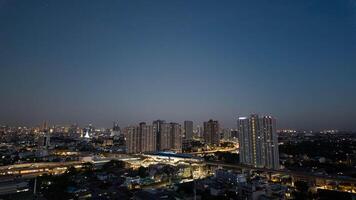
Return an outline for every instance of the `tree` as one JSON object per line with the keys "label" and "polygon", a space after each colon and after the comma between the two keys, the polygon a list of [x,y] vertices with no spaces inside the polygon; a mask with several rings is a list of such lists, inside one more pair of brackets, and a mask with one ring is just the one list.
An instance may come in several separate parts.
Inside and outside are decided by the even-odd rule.
{"label": "tree", "polygon": [[84,172],[84,174],[89,175],[94,171],[94,165],[92,163],[86,162],[88,163],[84,163],[82,166],[82,168]]}
{"label": "tree", "polygon": [[138,170],[138,175],[142,178],[146,177],[148,174],[147,169],[145,167],[141,166],[140,166]]}
{"label": "tree", "polygon": [[112,160],[107,163],[103,165],[102,169],[106,171],[115,170],[120,170],[125,168],[125,162],[117,160]]}
{"label": "tree", "polygon": [[[70,196],[66,190],[69,186],[73,184],[70,179],[69,175],[63,174],[65,175],[55,176],[50,176],[52,175],[42,177],[42,178],[38,180],[41,181],[41,184],[47,186],[43,188],[42,193],[43,193],[45,198],[48,199],[59,200],[64,199],[68,199],[71,197]],[[42,187],[38,187],[41,188],[42,188]]]}
{"label": "tree", "polygon": [[302,181],[298,181],[294,183],[296,190],[294,193],[295,200],[296,199],[306,199],[308,198],[308,194],[309,186],[307,182]]}
{"label": "tree", "polygon": [[76,168],[72,166],[68,168],[66,172],[71,176],[77,174],[78,172]]}

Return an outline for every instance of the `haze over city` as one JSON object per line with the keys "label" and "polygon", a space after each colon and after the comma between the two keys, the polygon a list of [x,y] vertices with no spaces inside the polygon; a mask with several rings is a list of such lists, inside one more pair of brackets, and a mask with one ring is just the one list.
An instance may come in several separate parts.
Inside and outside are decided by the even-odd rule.
{"label": "haze over city", "polygon": [[192,119],[197,125],[211,118],[216,119],[225,127],[235,128],[238,116],[246,116],[253,112],[278,118],[278,128],[356,130],[356,92],[356,5],[354,0],[328,1],[243,1],[149,1],[50,1],[45,0],[31,1],[20,1],[0,0],[0,91],[0,124],[17,125],[37,125],[46,120],[53,124],[92,123],[98,126],[108,127],[118,120],[123,126],[141,121],[151,122],[156,119],[181,122]]}
{"label": "haze over city", "polygon": [[135,0],[0,0],[0,200],[11,200],[207,200],[356,200],[356,0]]}

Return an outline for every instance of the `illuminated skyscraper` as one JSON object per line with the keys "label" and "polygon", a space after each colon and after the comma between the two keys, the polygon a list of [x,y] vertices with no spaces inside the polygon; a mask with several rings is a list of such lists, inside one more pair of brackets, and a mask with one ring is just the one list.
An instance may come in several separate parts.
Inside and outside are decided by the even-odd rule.
{"label": "illuminated skyscraper", "polygon": [[265,116],[260,118],[258,115],[252,115],[249,117],[240,117],[238,120],[239,140],[240,154],[240,163],[251,165],[256,167],[278,169],[279,167],[279,161],[278,140],[276,130],[276,123],[275,119],[270,116]]}
{"label": "illuminated skyscraper", "polygon": [[213,121],[211,118],[208,122],[204,122],[204,132],[203,134],[205,142],[209,144],[218,145],[219,143],[219,125],[218,121]]}

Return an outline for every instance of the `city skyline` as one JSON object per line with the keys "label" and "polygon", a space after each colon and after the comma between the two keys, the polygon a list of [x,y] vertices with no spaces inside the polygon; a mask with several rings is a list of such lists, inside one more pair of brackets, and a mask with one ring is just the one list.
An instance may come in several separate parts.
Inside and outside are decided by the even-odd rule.
{"label": "city skyline", "polygon": [[[112,121],[110,125],[106,125],[104,126],[96,124],[92,122],[86,123],[81,124],[76,122],[60,123],[56,123],[45,120],[40,122],[33,125],[25,125],[27,124],[18,125],[0,124],[0,127],[16,128],[30,128],[45,129],[42,127],[46,126],[48,130],[55,128],[69,128],[74,126],[80,128],[85,129],[90,128],[94,128],[97,130],[113,130],[119,133],[123,130],[119,130],[122,128],[136,127],[137,125],[142,123],[145,124],[154,124],[158,122],[156,121],[161,121],[161,123],[171,123],[178,124],[183,128],[181,129],[185,131],[185,122],[191,122],[194,124],[192,127],[193,134],[196,134],[196,131],[202,131],[204,127],[204,124],[212,120],[219,123],[219,130],[222,130],[221,134],[224,134],[224,131],[231,130],[239,130],[239,122],[241,118],[248,118],[252,115],[259,115],[267,117],[272,117],[271,115],[265,115],[258,113],[251,113],[244,116],[237,117],[235,121],[235,125],[231,126],[227,126],[217,120],[210,118],[201,122],[197,122],[189,120],[181,121],[175,121],[171,120],[159,119],[144,121],[141,120],[132,122],[133,123],[123,124],[118,121]],[[281,132],[290,132],[288,133],[297,132],[303,133],[312,132],[335,132],[333,133],[342,132],[354,132],[354,130],[325,128],[317,129],[296,129],[288,127],[279,127],[278,125],[276,131]],[[273,117],[276,120],[280,120],[274,117]],[[185,136],[185,132],[183,132],[184,137]]]}
{"label": "city skyline", "polygon": [[249,200],[334,199],[356,200],[356,0],[300,0],[296,1],[276,0],[223,0],[104,0],[0,0],[0,199],[9,200],[21,199],[50,200],[76,199],[169,200]]}
{"label": "city skyline", "polygon": [[16,1],[0,0],[0,73],[2,77],[0,81],[0,124],[34,126],[46,121],[52,124],[66,124],[77,123],[83,125],[91,123],[101,127],[112,127],[112,121],[118,120],[122,127],[142,121],[151,122],[157,119],[182,123],[187,119],[198,125],[209,119],[216,119],[223,127],[235,128],[238,117],[254,113],[274,116],[278,121],[278,128],[322,130],[326,129],[355,130],[356,107],[355,80],[356,68],[356,4],[353,0],[330,1],[307,1],[289,2],[281,1],[267,2],[258,0],[254,3],[231,1],[220,2],[214,1],[170,1],[138,2],[124,1],[89,2],[85,1]]}

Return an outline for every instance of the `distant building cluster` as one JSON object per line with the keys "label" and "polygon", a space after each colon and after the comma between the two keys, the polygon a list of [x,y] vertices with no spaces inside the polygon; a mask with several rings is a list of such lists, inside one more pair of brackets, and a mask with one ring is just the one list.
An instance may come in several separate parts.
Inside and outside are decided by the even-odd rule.
{"label": "distant building cluster", "polygon": [[126,128],[125,131],[127,153],[143,153],[160,151],[164,151],[168,150],[176,152],[182,152],[182,138],[183,138],[181,125],[177,123],[167,123],[163,120],[157,120],[152,123],[152,125],[148,125],[144,122],[140,123],[139,126],[131,126]]}
{"label": "distant building cluster", "polygon": [[[163,120],[156,120],[149,124],[145,122],[122,128],[114,121],[112,128],[97,128],[91,123],[82,128],[75,124],[70,126],[49,125],[45,122],[37,127],[16,127],[0,126],[0,169],[0,195],[52,194],[44,191],[50,190],[56,178],[50,180],[38,178],[39,188],[31,188],[33,184],[25,177],[47,174],[67,174],[77,183],[66,188],[66,193],[80,199],[92,197],[98,199],[115,197],[119,194],[134,199],[143,199],[150,195],[162,199],[170,195],[179,197],[181,189],[186,190],[183,196],[174,199],[248,199],[293,199],[301,193],[299,187],[309,187],[315,197],[329,196],[325,191],[346,195],[356,194],[354,175],[349,173],[355,168],[355,147],[356,137],[354,133],[334,130],[326,130],[317,132],[286,129],[276,130],[276,119],[271,116],[261,116],[254,114],[247,117],[238,117],[235,129],[223,128],[218,121],[211,119],[203,122],[201,126],[187,120],[180,124]],[[114,186],[105,189],[97,181]],[[155,188],[151,194],[144,191],[147,187]],[[171,186],[178,189],[172,191]]]}
{"label": "distant building cluster", "polygon": [[[61,135],[70,137],[73,143],[81,145],[81,149],[88,151],[92,149],[97,149],[108,152],[118,152],[131,154],[160,152],[169,151],[177,153],[188,152],[211,151],[216,151],[228,147],[223,145],[226,142],[235,144],[239,143],[240,163],[263,168],[279,169],[279,161],[278,142],[276,130],[276,120],[270,116],[259,116],[254,114],[249,117],[239,117],[237,123],[237,129],[230,129],[222,128],[219,121],[211,119],[207,121],[203,122],[203,126],[197,125],[195,128],[193,121],[186,120],[181,124],[174,122],[167,122],[164,120],[156,120],[149,124],[142,122],[136,125],[132,125],[121,129],[118,122],[113,122],[112,129],[100,129],[96,128],[91,124],[85,127],[81,128],[76,124],[69,127],[54,126],[49,127],[46,121],[40,127],[33,130],[37,140],[38,149],[46,156],[48,149],[53,149],[52,140]],[[56,147],[59,147],[57,142]]]}
{"label": "distant building cluster", "polygon": [[[165,151],[182,152],[183,140],[188,142],[193,140],[196,136],[193,129],[193,121],[184,121],[184,125],[183,127],[178,123],[173,123],[175,122],[168,123],[164,120],[157,120],[153,121],[152,125],[147,125],[144,121],[137,126],[130,126],[125,129],[125,133],[127,148],[127,153],[143,153],[159,151]],[[208,120],[210,121],[204,122],[202,138],[201,138],[203,142],[208,145],[217,146],[219,145],[221,139],[224,137],[221,131],[218,121],[212,120]]]}

